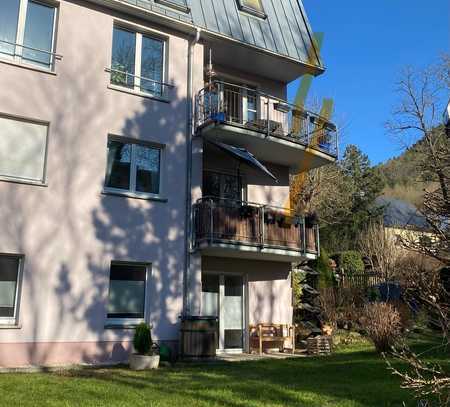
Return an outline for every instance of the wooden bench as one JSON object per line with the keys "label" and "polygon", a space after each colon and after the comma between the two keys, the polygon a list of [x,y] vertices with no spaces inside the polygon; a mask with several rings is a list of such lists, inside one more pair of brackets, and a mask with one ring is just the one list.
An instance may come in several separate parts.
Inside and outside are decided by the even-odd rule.
{"label": "wooden bench", "polygon": [[254,348],[259,349],[259,354],[263,354],[263,343],[266,342],[280,344],[279,348],[282,353],[285,349],[285,342],[289,340],[292,353],[295,353],[295,327],[288,324],[281,324],[261,323],[256,325],[250,325],[249,330],[249,338],[250,354]]}

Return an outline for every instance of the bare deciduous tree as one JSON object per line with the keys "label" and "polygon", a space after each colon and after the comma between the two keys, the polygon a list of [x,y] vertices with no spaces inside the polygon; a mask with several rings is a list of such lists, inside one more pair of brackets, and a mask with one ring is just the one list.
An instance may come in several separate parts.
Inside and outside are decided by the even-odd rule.
{"label": "bare deciduous tree", "polygon": [[[421,71],[406,69],[398,85],[398,92],[401,98],[400,106],[393,112],[393,121],[388,123],[388,129],[406,143],[412,138],[420,141],[417,145],[421,150],[420,169],[423,181],[434,181],[437,187],[425,191],[425,202],[420,211],[425,217],[429,226],[427,233],[428,238],[419,238],[414,234],[403,236],[401,240],[405,249],[433,258],[440,262],[440,267],[450,265],[450,141],[442,121],[442,114],[448,99],[450,84],[450,58],[444,55],[440,64]],[[428,269],[411,264],[407,271],[405,295],[432,318],[434,325],[439,327],[442,334],[442,346],[448,347],[450,343],[449,331],[450,301],[450,294],[443,285],[437,269]],[[403,380],[403,387],[411,389],[420,397],[435,396],[439,398],[443,405],[450,405],[450,373],[441,367],[425,362],[405,345],[396,349],[395,356],[407,363],[409,369],[401,371],[391,365],[391,370]]]}
{"label": "bare deciduous tree", "polygon": [[450,87],[450,60],[448,56],[444,56],[440,64],[421,71],[415,71],[410,68],[405,70],[398,84],[398,92],[401,98],[399,106],[393,113],[393,120],[387,123],[388,130],[393,134],[405,145],[413,141],[421,140],[417,146],[421,151],[421,160],[419,164],[422,176],[422,181],[435,181],[437,187],[425,191],[424,204],[421,211],[426,218],[431,232],[435,238],[430,241],[425,241],[421,239],[409,238],[404,239],[403,243],[407,248],[435,258],[447,264],[450,262],[450,225],[449,221],[450,207],[450,141],[442,121],[442,115],[446,105]]}
{"label": "bare deciduous tree", "polygon": [[351,203],[351,192],[348,185],[344,180],[344,176],[340,168],[337,165],[333,164],[302,173],[294,177],[291,187],[292,207],[296,209],[299,213],[308,213],[317,212],[323,224],[333,224],[350,215]]}
{"label": "bare deciduous tree", "polygon": [[395,276],[399,259],[403,254],[402,250],[398,245],[396,241],[396,237],[391,234],[384,226],[383,221],[379,220],[371,223],[361,235],[359,244],[362,252],[370,263],[371,269],[378,272],[386,281],[390,280]]}

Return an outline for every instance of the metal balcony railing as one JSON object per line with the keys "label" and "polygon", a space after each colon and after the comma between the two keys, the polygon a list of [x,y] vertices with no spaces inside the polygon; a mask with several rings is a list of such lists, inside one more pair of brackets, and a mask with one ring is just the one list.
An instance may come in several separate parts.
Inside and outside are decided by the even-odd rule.
{"label": "metal balcony railing", "polygon": [[338,140],[336,126],[325,118],[296,106],[283,100],[258,91],[254,89],[219,81],[215,81],[200,91],[196,99],[196,124],[198,128],[213,122],[224,123],[269,135],[287,138],[300,143],[306,146],[326,153],[334,157],[338,156]]}
{"label": "metal balcony railing", "polygon": [[55,62],[62,59],[62,55],[45,50],[5,40],[0,39],[0,56],[29,63],[46,68],[52,71],[55,69]]}
{"label": "metal balcony railing", "polygon": [[174,85],[146,77],[136,75],[132,73],[106,66],[105,71],[110,73],[110,84],[126,88],[166,100],[169,99],[169,91],[174,88]]}
{"label": "metal balcony railing", "polygon": [[205,197],[198,200],[194,206],[194,243],[196,247],[206,244],[220,244],[241,245],[296,251],[302,254],[306,253],[319,254],[319,231],[317,225],[308,225],[304,217],[297,216],[290,210],[247,202],[211,197]]}

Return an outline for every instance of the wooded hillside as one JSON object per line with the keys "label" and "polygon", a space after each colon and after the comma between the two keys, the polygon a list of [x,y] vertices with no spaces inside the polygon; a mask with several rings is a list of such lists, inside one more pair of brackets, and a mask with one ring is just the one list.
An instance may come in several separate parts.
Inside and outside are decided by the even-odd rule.
{"label": "wooded hillside", "polygon": [[384,163],[378,165],[379,172],[382,177],[384,184],[383,195],[389,197],[403,200],[412,204],[418,208],[423,204],[424,190],[433,186],[432,176],[428,181],[423,181],[423,175],[420,170],[420,163],[424,160],[423,145],[423,141],[421,140],[416,143],[402,152],[399,156],[391,159]]}

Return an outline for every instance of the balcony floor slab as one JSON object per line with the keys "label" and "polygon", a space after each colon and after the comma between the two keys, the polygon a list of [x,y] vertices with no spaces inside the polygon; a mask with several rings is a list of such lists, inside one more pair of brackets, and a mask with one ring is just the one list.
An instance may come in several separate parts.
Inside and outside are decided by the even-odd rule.
{"label": "balcony floor slab", "polygon": [[290,263],[302,261],[308,259],[316,259],[317,255],[310,253],[305,253],[292,249],[285,248],[281,249],[277,248],[269,248],[265,247],[241,244],[214,243],[204,242],[197,247],[204,256],[223,257],[237,258],[253,260],[260,260],[284,262]]}
{"label": "balcony floor slab", "polygon": [[297,173],[312,169],[335,162],[335,157],[312,147],[306,146],[299,141],[283,136],[268,135],[260,132],[238,126],[222,123],[211,122],[199,129],[199,134],[206,140],[218,141],[247,149],[258,159],[266,162],[270,162],[289,167],[292,173]]}

